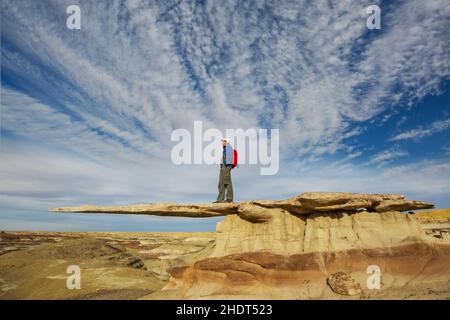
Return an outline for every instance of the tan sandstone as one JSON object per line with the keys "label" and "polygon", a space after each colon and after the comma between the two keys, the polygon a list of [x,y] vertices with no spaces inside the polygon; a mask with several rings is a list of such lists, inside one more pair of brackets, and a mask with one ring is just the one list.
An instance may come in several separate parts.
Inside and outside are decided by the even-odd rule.
{"label": "tan sandstone", "polygon": [[272,209],[275,208],[285,210],[293,214],[303,214],[307,215],[316,212],[323,212],[364,209],[371,211],[381,212],[394,210],[399,211],[406,211],[410,210],[432,208],[433,204],[421,201],[415,201],[405,200],[403,195],[383,194],[368,194],[333,192],[308,192],[289,199],[278,201],[266,200],[250,201],[238,203],[183,204],[171,203],[140,204],[117,206],[102,206],[88,205],[69,207],[62,207],[50,209],[50,211],[59,212],[109,213],[130,214],[139,214],[169,216],[200,217],[206,217],[223,216],[233,214],[242,214],[248,220],[261,220],[261,211],[264,211],[265,221],[270,213],[262,208]]}
{"label": "tan sandstone", "polygon": [[293,215],[282,209],[272,209],[277,211],[270,221],[255,223],[246,220],[237,215],[230,215],[216,225],[216,245],[213,256],[222,256],[244,252],[265,251],[285,255],[312,252],[335,251],[353,249],[376,248],[389,247],[422,239],[424,235],[419,221],[412,215],[393,211],[391,212],[375,213],[363,212],[317,213],[307,216]]}
{"label": "tan sandstone", "polygon": [[[413,214],[400,212],[434,207],[431,203],[405,199],[404,195],[390,194],[368,194],[333,192],[309,192],[284,200],[256,200],[237,203],[191,204],[162,203],[119,206],[87,206],[56,208],[51,210],[58,212],[112,213],[123,214],[143,214],[169,216],[202,217],[225,216],[216,226],[215,240],[208,249],[208,256],[199,257],[187,264],[171,268],[167,284],[160,290],[142,298],[147,299],[253,299],[306,299],[329,298],[333,299],[400,298],[429,296],[450,297],[448,264],[450,260],[450,245],[443,240],[439,242],[425,233],[420,220]],[[366,283],[368,277],[367,268],[372,265],[378,266],[382,275],[382,289],[374,291],[367,288]],[[173,248],[155,248],[161,253],[173,254]],[[146,265],[154,270],[154,266],[145,261]],[[158,279],[168,279],[158,275]]]}

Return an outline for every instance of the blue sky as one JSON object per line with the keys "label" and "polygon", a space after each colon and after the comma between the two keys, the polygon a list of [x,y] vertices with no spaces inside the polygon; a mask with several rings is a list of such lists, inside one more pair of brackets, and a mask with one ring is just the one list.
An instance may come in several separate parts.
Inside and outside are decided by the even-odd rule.
{"label": "blue sky", "polygon": [[[29,230],[188,231],[213,230],[218,219],[197,219],[48,213],[50,207],[85,204],[115,204],[168,201],[189,202],[208,202],[216,199],[218,168],[214,165],[175,165],[170,161],[171,133],[176,128],[191,128],[197,119],[209,128],[280,128],[280,171],[274,176],[260,176],[258,166],[242,165],[232,173],[237,201],[259,198],[280,199],[308,191],[389,192],[405,194],[409,198],[434,202],[437,207],[450,207],[450,5],[447,0],[371,1],[66,1],[3,0],[1,4],[1,77],[0,229]],[[368,30],[366,6],[377,3],[381,9],[381,30]],[[81,9],[81,30],[68,30],[66,8],[77,3]]]}

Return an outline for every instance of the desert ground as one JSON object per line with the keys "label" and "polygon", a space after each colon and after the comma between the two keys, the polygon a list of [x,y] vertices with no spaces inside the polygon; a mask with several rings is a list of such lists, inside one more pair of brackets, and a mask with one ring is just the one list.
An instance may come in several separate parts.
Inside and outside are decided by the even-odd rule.
{"label": "desert ground", "polygon": [[[286,257],[274,254],[248,253],[230,255],[226,257],[210,257],[215,247],[216,232],[169,233],[146,232],[142,233],[58,232],[23,232],[1,231],[0,236],[0,299],[163,299],[184,298],[183,288],[176,285],[180,278],[191,283],[188,290],[204,291],[209,279],[214,285],[226,278],[233,287],[227,289],[228,294],[210,295],[206,298],[266,298],[281,299],[285,297],[303,299],[313,298],[326,299],[450,299],[450,208],[415,213],[430,241],[422,243],[407,244],[384,250],[349,250],[342,254],[331,253],[293,255]],[[332,291],[324,280],[323,267],[329,273],[365,265],[368,261],[384,266],[383,284],[390,290],[365,290],[357,296],[339,295]],[[81,271],[81,289],[68,289],[66,283],[69,276],[66,269],[73,264],[79,266]],[[360,271],[354,271],[351,276],[362,284],[368,276],[362,266]],[[303,284],[305,288],[294,295],[285,295],[275,289],[281,287],[285,290],[298,290]],[[203,279],[197,283],[202,288],[196,288],[196,276]],[[260,291],[265,295],[249,294]],[[239,291],[229,296],[230,290]],[[193,270],[184,273],[189,267]]]}
{"label": "desert ground", "polygon": [[[1,232],[0,237],[0,299],[137,299],[159,290],[167,283],[170,269],[178,266],[189,265],[209,254],[214,244],[214,233],[199,232],[195,233],[116,233],[74,232]],[[69,275],[66,271],[70,265],[79,265],[81,272],[81,289],[67,289],[66,282]]]}

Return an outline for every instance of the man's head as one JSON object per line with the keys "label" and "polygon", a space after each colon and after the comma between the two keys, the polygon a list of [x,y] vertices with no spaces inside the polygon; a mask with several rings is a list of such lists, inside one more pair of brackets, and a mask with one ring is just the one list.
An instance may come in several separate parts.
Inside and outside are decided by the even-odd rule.
{"label": "man's head", "polygon": [[223,146],[225,147],[229,142],[230,141],[226,138],[222,138],[221,141]]}

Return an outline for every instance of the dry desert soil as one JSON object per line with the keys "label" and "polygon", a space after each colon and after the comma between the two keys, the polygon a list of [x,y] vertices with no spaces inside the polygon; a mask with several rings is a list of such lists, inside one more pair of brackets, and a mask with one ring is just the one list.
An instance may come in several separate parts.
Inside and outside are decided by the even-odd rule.
{"label": "dry desert soil", "polygon": [[[174,267],[188,265],[209,255],[214,244],[214,233],[201,232],[191,233],[115,233],[77,232],[1,232],[0,237],[0,299],[136,299],[161,289],[167,282],[169,276],[168,270]],[[79,265],[81,272],[81,289],[67,289],[66,281],[70,275],[67,270],[70,265]]]}

